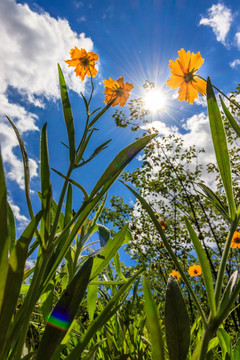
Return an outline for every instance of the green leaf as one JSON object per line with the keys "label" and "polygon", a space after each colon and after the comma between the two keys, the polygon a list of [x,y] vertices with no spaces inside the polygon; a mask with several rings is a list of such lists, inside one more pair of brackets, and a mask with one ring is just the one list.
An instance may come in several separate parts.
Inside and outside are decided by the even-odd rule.
{"label": "green leaf", "polygon": [[90,279],[92,280],[107,266],[111,259],[112,259],[123,243],[126,243],[130,238],[130,233],[128,229],[128,224],[126,224],[115,236],[114,238],[109,240],[104,247],[100,249],[97,255],[94,259],[94,261],[91,275]]}
{"label": "green leaf", "polygon": [[59,80],[61,96],[62,105],[64,117],[65,122],[67,130],[69,145],[69,157],[70,163],[73,163],[75,158],[75,135],[74,124],[71,107],[68,95],[68,92],[65,80],[59,64],[58,63]]}
{"label": "green leaf", "polygon": [[240,358],[240,337],[239,337],[235,346],[233,356],[233,360],[239,360]]}
{"label": "green leaf", "polygon": [[10,239],[8,225],[8,213],[7,192],[5,178],[2,160],[1,153],[0,154],[0,220],[0,275],[1,273],[0,280],[0,312],[4,295],[4,291],[6,283],[8,267],[8,253],[10,245]]}
{"label": "green leaf", "polygon": [[131,285],[143,271],[142,268],[124,284],[120,288],[105,306],[103,310],[100,313],[94,320],[85,332],[84,334],[69,356],[67,356],[66,360],[74,360],[81,355],[83,351],[86,347],[89,342],[94,336],[99,329],[112,317],[119,307],[117,304],[119,300],[123,294]]}
{"label": "green leaf", "polygon": [[190,324],[187,310],[185,302],[180,289],[176,280],[173,276],[170,276],[168,281],[166,294],[165,311],[165,319],[166,339],[168,347],[169,355],[170,360],[186,360],[188,354],[190,342]]}
{"label": "green leaf", "polygon": [[122,272],[121,268],[120,257],[119,252],[117,252],[114,257],[114,263],[116,271],[120,279],[126,281],[126,279]]}
{"label": "green leaf", "polygon": [[236,270],[231,276],[226,287],[223,295],[222,298],[220,305],[220,309],[222,312],[228,303],[232,295],[234,287],[235,287],[237,280],[238,275],[238,271]]}
{"label": "green leaf", "polygon": [[9,206],[9,202],[8,205],[8,228],[9,232],[10,246],[10,253],[11,253],[15,246],[16,237],[16,233],[15,222],[14,215],[10,205]]}
{"label": "green leaf", "polygon": [[88,195],[86,191],[82,185],[81,185],[77,182],[67,177],[58,171],[52,168],[52,170],[65,179],[70,183],[74,185],[80,189],[83,193],[85,197],[85,199],[88,199]]}
{"label": "green leaf", "polygon": [[46,122],[43,126],[41,134],[41,142],[40,146],[41,152],[41,165],[40,169],[41,185],[41,198],[42,210],[44,210],[44,214],[42,220],[41,219],[40,232],[42,241],[46,244],[49,235],[51,223],[51,204],[52,190],[50,178],[49,159],[48,150],[47,137],[46,126]]}
{"label": "green leaf", "polygon": [[240,137],[240,128],[236,121],[232,115],[227,108],[221,97],[222,96],[218,96],[220,97],[221,104],[224,112],[230,124],[239,137]]}
{"label": "green leaf", "polygon": [[198,237],[187,218],[185,217],[184,217],[188,230],[189,234],[195,249],[201,266],[203,278],[207,294],[209,307],[210,307],[211,313],[213,317],[216,315],[216,306],[214,292],[213,284],[213,280],[209,263],[205,252]]}
{"label": "green leaf", "polygon": [[230,214],[232,221],[236,215],[236,211],[234,199],[233,194],[231,173],[230,162],[225,131],[220,113],[218,106],[212,86],[209,77],[207,83],[207,94],[208,112],[213,143],[217,162],[223,184],[225,189],[226,195],[228,202]]}
{"label": "green leaf", "polygon": [[41,294],[40,300],[41,300],[43,317],[45,320],[50,313],[51,313],[53,304],[54,294],[54,282],[52,281],[50,281],[45,292]]}
{"label": "green leaf", "polygon": [[116,99],[115,98],[103,108],[93,119],[90,123],[89,125],[89,129],[93,126],[102,115],[109,109]]}
{"label": "green leaf", "polygon": [[223,328],[219,328],[217,331],[217,334],[222,351],[222,356],[224,360],[227,354],[231,355],[230,356],[230,359],[232,359],[232,351],[231,340],[228,334]]}
{"label": "green leaf", "polygon": [[224,205],[215,193],[208,187],[205,184],[201,183],[196,184],[201,187],[206,196],[210,201],[223,216],[229,221],[231,221],[231,219],[229,216],[227,212],[227,210]]}
{"label": "green leaf", "polygon": [[149,332],[151,340],[152,348],[152,359],[155,360],[164,360],[165,358],[165,353],[163,337],[158,314],[157,308],[154,302],[149,284],[146,278],[144,278],[143,289],[144,293],[145,305],[145,309],[148,327]]}
{"label": "green leaf", "polygon": [[97,298],[98,286],[96,285],[88,285],[87,302],[88,311],[90,323],[91,322],[93,321],[94,313],[96,309],[97,302]]}
{"label": "green leaf", "polygon": [[101,247],[104,247],[108,241],[110,237],[110,231],[106,226],[99,224],[98,223],[98,228],[100,243]]}
{"label": "green leaf", "polygon": [[111,178],[114,182],[116,178],[131,160],[157,135],[156,133],[144,137],[136,141],[121,151],[119,153],[110,164],[105,171],[98,181],[91,193],[89,197],[92,197],[105,185],[107,181],[111,180]]}
{"label": "green leaf", "polygon": [[21,287],[24,271],[25,263],[27,258],[28,252],[28,248],[31,241],[34,233],[42,216],[43,212],[41,210],[31,221],[24,231],[21,236],[17,241],[8,261],[9,265],[7,268],[8,270],[5,290],[3,300],[0,316],[0,321],[1,325],[0,330],[0,344],[3,339],[6,338],[6,334],[11,321],[12,316],[15,311],[18,298]]}
{"label": "green leaf", "polygon": [[60,344],[72,322],[77,312],[79,305],[84,297],[92,267],[93,259],[89,258],[86,262],[81,268],[67,287],[54,309],[50,317],[49,317],[47,325],[39,346],[36,360],[49,359],[51,358],[57,348]]}
{"label": "green leaf", "polygon": [[79,167],[83,165],[84,165],[90,161],[95,157],[102,151],[108,147],[109,146],[106,146],[108,143],[112,141],[112,139],[111,139],[107,141],[102,144],[96,148],[92,154],[87,160],[83,160],[77,167]]}
{"label": "green leaf", "polygon": [[31,203],[30,192],[30,175],[28,157],[27,152],[23,141],[19,132],[14,124],[8,116],[6,116],[6,117],[11,125],[17,137],[21,152],[23,161],[24,172],[25,192],[26,199],[27,203],[28,209],[31,219],[35,216],[34,215]]}
{"label": "green leaf", "polygon": [[174,252],[166,237],[161,225],[160,225],[159,221],[151,207],[146,201],[146,200],[141,197],[136,191],[126,184],[120,180],[136,197],[139,201],[150,217],[154,224],[157,230],[160,235],[165,247],[173,261],[188,289],[188,290],[192,297],[198,309],[201,316],[202,320],[206,326],[207,322],[206,317],[200,304],[194,292],[184,271],[179,262],[177,257]]}

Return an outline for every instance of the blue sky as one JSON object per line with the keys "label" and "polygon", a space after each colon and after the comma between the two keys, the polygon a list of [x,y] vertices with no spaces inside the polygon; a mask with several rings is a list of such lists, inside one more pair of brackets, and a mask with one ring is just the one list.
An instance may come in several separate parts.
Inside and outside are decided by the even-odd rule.
{"label": "blue sky", "polygon": [[[199,73],[204,77],[210,76],[213,83],[227,93],[234,89],[240,81],[240,4],[238,0],[227,1],[189,0],[170,1],[144,0],[93,0],[87,1],[43,0],[32,1],[0,0],[0,31],[1,35],[0,50],[0,139],[9,192],[9,198],[19,227],[26,225],[28,217],[23,188],[23,172],[20,154],[15,137],[4,117],[6,113],[15,123],[19,129],[25,142],[30,159],[32,200],[36,211],[40,208],[37,193],[39,189],[39,140],[41,127],[47,120],[49,142],[50,166],[64,173],[67,168],[68,156],[60,141],[67,142],[59,95],[56,64],[60,63],[70,89],[70,98],[76,123],[76,130],[80,138],[84,107],[79,94],[80,90],[89,95],[89,80],[82,83],[64,61],[69,58],[69,50],[75,46],[100,54],[99,71],[94,81],[96,89],[93,100],[93,108],[103,106],[104,92],[103,79],[111,77],[116,80],[121,76],[135,86],[132,97],[142,96],[142,86],[145,80],[154,81],[164,90],[169,98],[169,111],[154,117],[154,124],[161,136],[170,133],[183,134],[186,146],[193,143],[206,147],[208,151],[208,159],[214,159],[210,139],[205,100],[201,98],[192,105],[176,100],[176,93],[164,85],[170,74],[168,65],[169,59],[175,60],[178,56],[177,51],[183,48],[192,52],[200,52],[205,61]],[[97,179],[115,155],[124,147],[132,142],[136,134],[127,129],[117,129],[111,116],[116,108],[112,109],[98,124],[99,131],[95,136],[89,148],[89,153],[106,140],[112,139],[109,147],[87,166],[72,176],[90,191]],[[52,180],[55,200],[57,201],[62,180],[53,173]],[[123,193],[122,185],[117,182],[109,193],[119,195]],[[80,195],[76,191],[75,208],[81,203]],[[140,164],[136,158],[128,169],[132,169]],[[125,193],[127,202],[132,197]]]}

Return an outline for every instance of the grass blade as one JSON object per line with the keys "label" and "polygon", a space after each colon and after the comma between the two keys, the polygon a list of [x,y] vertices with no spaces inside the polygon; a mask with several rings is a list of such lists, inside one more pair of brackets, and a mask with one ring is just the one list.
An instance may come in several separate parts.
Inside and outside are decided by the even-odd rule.
{"label": "grass blade", "polygon": [[[227,211],[227,210],[218,197],[211,189],[204,184],[203,183],[199,183],[196,185],[200,186],[203,191],[205,195],[204,195],[223,216],[224,217],[229,221],[231,221],[231,219],[228,214]],[[201,195],[203,195],[202,192]]]}
{"label": "grass blade", "polygon": [[123,182],[121,181],[136,197],[147,212],[154,224],[156,228],[160,235],[165,247],[173,261],[188,289],[188,290],[192,297],[198,309],[202,319],[203,322],[206,326],[207,322],[206,317],[202,308],[192,288],[186,275],[179,262],[177,257],[172,249],[171,245],[168,242],[161,225],[160,225],[159,221],[151,207],[136,191],[129,186]]}
{"label": "grass blade", "polygon": [[16,231],[14,215],[10,205],[9,206],[9,202],[8,205],[8,218],[9,230],[10,248],[10,253],[11,253],[15,246],[16,236]]}
{"label": "grass blade", "polygon": [[130,233],[128,229],[128,224],[126,224],[114,237],[113,239],[108,240],[108,241],[104,247],[100,249],[98,254],[96,258],[94,259],[92,271],[91,276],[91,280],[92,280],[107,266],[110,261],[114,256],[122,245],[123,243],[125,244],[129,241],[131,237]]}
{"label": "grass blade", "polygon": [[188,354],[190,342],[190,324],[187,310],[185,302],[178,284],[176,280],[173,276],[170,276],[168,281],[166,294],[165,311],[165,319],[166,339],[168,347],[169,355],[170,360],[186,360]]}
{"label": "grass blade", "polygon": [[128,224],[126,224],[115,236],[114,238],[109,240],[104,247],[100,249],[98,255],[95,257],[94,261],[91,275],[90,279],[92,280],[107,266],[110,261],[115,255],[123,243],[127,243],[129,240],[131,235],[128,229]]}
{"label": "grass blade", "polygon": [[69,145],[69,155],[70,163],[73,163],[75,158],[75,135],[74,124],[71,107],[68,95],[68,92],[65,80],[61,69],[59,63],[58,65],[59,80],[60,88],[62,105],[64,117],[65,122],[67,130]]}
{"label": "grass blade", "polygon": [[165,354],[164,343],[161,329],[160,322],[156,306],[154,302],[149,284],[146,278],[144,278],[144,282],[143,287],[145,303],[145,309],[147,320],[150,335],[152,347],[152,359],[155,360],[164,360],[165,358]]}
{"label": "grass blade", "polygon": [[41,143],[40,147],[41,151],[41,165],[40,169],[41,185],[41,199],[42,209],[44,212],[41,222],[40,229],[40,233],[42,241],[46,244],[49,235],[51,223],[51,204],[52,190],[50,178],[49,159],[48,150],[47,137],[46,126],[46,122],[43,126],[41,134]]}
{"label": "grass blade", "polygon": [[8,263],[9,263],[7,275],[7,285],[5,289],[1,311],[0,316],[0,321],[1,325],[0,332],[0,349],[2,349],[2,342],[6,338],[6,334],[11,321],[12,316],[15,311],[18,298],[21,287],[24,271],[25,263],[27,258],[28,252],[28,248],[43,213],[41,210],[31,221],[24,231],[20,238],[17,240],[16,245],[12,251]]}
{"label": "grass blade", "polygon": [[238,136],[240,137],[240,128],[236,121],[232,115],[227,108],[220,95],[220,99],[223,110],[230,124]]}
{"label": "grass blade", "polygon": [[115,176],[120,174],[120,173],[133,158],[157,135],[156,133],[144,137],[136,141],[121,151],[110,164],[105,171],[98,181],[91,193],[89,197],[92,197],[104,186],[106,182],[112,178],[115,179]]}
{"label": "grass blade", "polygon": [[0,312],[2,305],[7,276],[8,266],[8,253],[10,245],[10,241],[8,225],[8,210],[7,195],[7,191],[4,172],[1,154],[0,152],[0,220],[1,218],[0,225],[0,275],[1,273],[0,280]]}
{"label": "grass blade", "polygon": [[203,278],[207,294],[209,307],[210,307],[211,313],[213,317],[216,315],[216,306],[214,292],[213,284],[213,280],[209,263],[206,254],[203,249],[203,248],[199,239],[187,218],[185,216],[185,223],[186,223],[189,234],[195,249],[201,266]]}
{"label": "grass blade", "polygon": [[123,294],[131,285],[143,271],[143,269],[141,269],[124,284],[120,288],[110,300],[101,312],[95,319],[91,324],[81,339],[75,347],[75,348],[71,353],[65,360],[76,360],[82,353],[85,348],[89,342],[100,328],[114,315],[114,313],[118,308],[117,304],[120,298]]}
{"label": "grass blade", "polygon": [[24,172],[25,192],[26,200],[28,208],[29,213],[31,218],[35,217],[34,216],[34,215],[31,203],[30,192],[30,175],[28,157],[27,152],[23,141],[20,134],[18,130],[14,124],[8,116],[6,116],[14,131],[18,140],[22,156],[23,162]]}
{"label": "grass blade", "polygon": [[230,215],[232,220],[236,217],[236,211],[234,199],[233,194],[231,173],[230,162],[225,131],[219,109],[212,86],[209,77],[207,83],[207,94],[208,112],[211,131],[214,148],[217,162],[223,184],[225,189],[226,195],[228,202]]}
{"label": "grass blade", "polygon": [[36,360],[49,359],[51,358],[57,348],[60,344],[72,322],[77,312],[79,305],[84,297],[87,286],[91,272],[93,262],[93,258],[89,258],[86,262],[81,268],[67,287],[54,309],[50,317],[49,317],[47,325],[39,346]]}

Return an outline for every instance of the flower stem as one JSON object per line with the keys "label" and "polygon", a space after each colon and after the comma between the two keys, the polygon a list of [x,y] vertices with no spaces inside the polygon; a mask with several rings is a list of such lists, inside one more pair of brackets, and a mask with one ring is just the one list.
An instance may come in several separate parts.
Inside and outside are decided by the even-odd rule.
{"label": "flower stem", "polygon": [[218,306],[220,299],[223,284],[223,280],[225,272],[227,260],[230,248],[232,238],[237,225],[237,219],[232,222],[229,233],[228,234],[227,241],[226,241],[221,260],[217,278],[216,282],[215,291],[215,295],[216,305]]}
{"label": "flower stem", "polygon": [[208,349],[209,342],[212,338],[214,334],[213,332],[208,330],[209,329],[205,329],[203,333],[202,341],[201,345],[200,354],[198,360],[206,360],[206,356]]}
{"label": "flower stem", "polygon": [[[237,109],[240,109],[240,105],[236,102],[232,100],[218,88],[212,84],[212,87],[216,90],[222,95],[235,106],[239,108]],[[207,82],[206,79],[205,79],[199,75],[197,75],[198,77],[206,82]]]}

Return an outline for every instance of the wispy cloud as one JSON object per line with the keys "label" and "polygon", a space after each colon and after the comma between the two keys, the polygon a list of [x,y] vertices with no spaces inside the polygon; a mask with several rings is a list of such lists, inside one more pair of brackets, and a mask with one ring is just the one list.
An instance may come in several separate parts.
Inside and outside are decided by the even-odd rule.
{"label": "wispy cloud", "polygon": [[222,4],[218,3],[220,4],[212,5],[207,11],[207,15],[206,17],[202,17],[199,23],[200,25],[204,25],[209,26],[213,29],[214,34],[216,35],[217,41],[221,42],[222,44],[226,46],[227,45],[226,40],[227,35],[230,29],[233,19],[231,9]]}
{"label": "wispy cloud", "polygon": [[240,50],[240,32],[238,32],[235,34],[235,38],[236,44],[239,50]]}
{"label": "wispy cloud", "polygon": [[[55,100],[59,98],[57,67],[57,63],[61,64],[68,86],[73,90],[79,93],[85,89],[85,84],[80,81],[64,62],[71,48],[75,46],[84,48],[88,51],[92,50],[93,46],[93,42],[90,38],[86,38],[84,33],[78,34],[72,30],[67,20],[63,19],[56,19],[52,17],[47,13],[42,11],[39,13],[32,11],[27,4],[21,4],[16,2],[16,0],[2,0],[0,3],[0,32],[1,36],[0,47],[0,81],[1,85],[0,90],[0,119],[1,125],[0,132],[0,136],[3,159],[8,164],[8,177],[18,183],[21,188],[23,188],[23,168],[21,162],[14,153],[14,148],[18,145],[15,136],[9,125],[5,119],[5,114],[12,118],[21,134],[25,134],[34,131],[38,131],[37,116],[31,112],[27,111],[23,104],[11,102],[8,97],[8,89],[13,89],[21,100],[32,103],[35,107],[44,107],[44,100]],[[34,159],[30,159],[31,173],[32,177],[36,176],[38,167],[37,163]]]}
{"label": "wispy cloud", "polygon": [[240,59],[236,59],[231,62],[228,64],[233,68],[237,68],[240,64]]}

